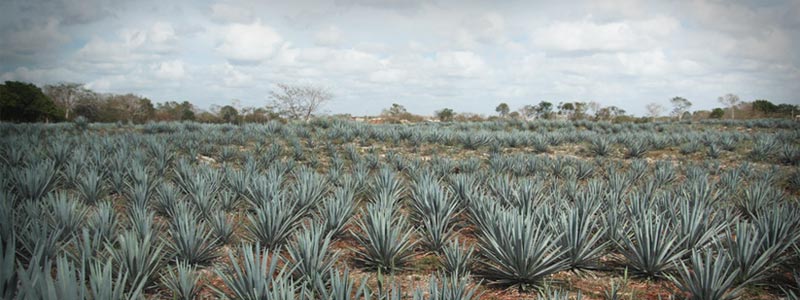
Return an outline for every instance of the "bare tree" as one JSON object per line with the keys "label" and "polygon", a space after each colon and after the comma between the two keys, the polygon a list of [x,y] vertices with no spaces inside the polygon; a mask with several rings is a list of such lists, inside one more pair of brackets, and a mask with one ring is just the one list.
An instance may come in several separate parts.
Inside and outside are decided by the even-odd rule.
{"label": "bare tree", "polygon": [[286,117],[294,119],[301,119],[308,121],[313,114],[319,111],[324,104],[332,99],[333,95],[326,88],[313,85],[299,85],[277,84],[278,90],[270,92],[270,97],[273,102],[273,108]]}
{"label": "bare tree", "polygon": [[722,104],[729,107],[731,112],[731,119],[735,119],[735,107],[740,101],[740,100],[739,96],[730,93],[725,95],[718,98],[718,101]]}
{"label": "bare tree", "polygon": [[663,106],[657,103],[649,103],[646,107],[647,113],[648,111],[648,116],[650,116],[653,122],[654,120],[655,122],[655,118],[661,115],[661,114],[664,110]]}
{"label": "bare tree", "polygon": [[678,117],[678,121],[681,121],[683,114],[688,111],[692,104],[690,101],[684,98],[680,97],[675,97],[670,100],[673,106],[673,109],[672,114]]}
{"label": "bare tree", "polygon": [[85,87],[83,83],[77,83],[64,82],[53,85],[47,85],[44,87],[44,91],[56,104],[64,109],[65,113],[65,119],[69,119],[71,111],[73,110],[78,101],[82,98],[90,96],[93,92]]}

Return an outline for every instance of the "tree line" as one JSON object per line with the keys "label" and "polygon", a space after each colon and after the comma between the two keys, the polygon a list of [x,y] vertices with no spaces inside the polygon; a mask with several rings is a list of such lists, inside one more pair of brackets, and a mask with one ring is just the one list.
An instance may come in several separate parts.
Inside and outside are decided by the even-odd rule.
{"label": "tree line", "polygon": [[[156,103],[145,97],[133,94],[98,93],[79,83],[64,83],[50,84],[39,87],[31,83],[11,81],[0,84],[0,120],[15,122],[54,122],[72,120],[79,117],[89,122],[122,122],[139,124],[154,121],[194,121],[208,123],[260,123],[272,120],[297,119],[307,121],[320,113],[323,105],[334,97],[326,88],[314,85],[302,85],[278,84],[269,95],[271,102],[263,107],[239,107],[237,99],[224,106],[212,105],[209,110],[200,110],[188,101],[171,101]],[[499,114],[486,118],[478,114],[463,112],[459,113],[450,107],[434,111],[434,118],[440,121],[480,121],[488,119],[505,118],[528,120],[538,119],[591,120],[622,122],[646,122],[662,118],[667,109],[661,103],[651,103],[646,106],[647,113],[645,117],[634,117],[618,106],[603,106],[596,102],[558,102],[541,101],[534,105],[524,105],[513,112],[507,103],[500,103],[494,110]],[[735,94],[726,94],[717,100],[725,106],[708,111],[691,111],[692,102],[682,97],[674,97],[668,101],[672,107],[669,117],[675,120],[717,118],[729,117],[734,118],[794,117],[800,110],[797,105],[775,103],[762,99],[744,103]],[[381,113],[381,117],[390,122],[416,122],[428,120],[428,117],[412,114],[402,105],[395,103]]]}

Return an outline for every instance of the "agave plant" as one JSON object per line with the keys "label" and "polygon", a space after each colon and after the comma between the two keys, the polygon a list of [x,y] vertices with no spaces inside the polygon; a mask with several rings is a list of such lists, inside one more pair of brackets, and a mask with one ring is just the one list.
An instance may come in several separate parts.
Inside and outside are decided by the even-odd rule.
{"label": "agave plant", "polygon": [[200,282],[200,276],[195,267],[185,262],[177,261],[175,268],[169,268],[167,272],[161,276],[161,282],[172,294],[172,299],[191,300],[198,299],[203,286]]}
{"label": "agave plant", "polygon": [[357,259],[368,268],[386,271],[393,271],[401,269],[409,262],[413,254],[412,250],[415,243],[411,238],[414,230],[409,227],[405,217],[398,214],[392,209],[376,203],[368,205],[366,209],[362,211],[362,218],[356,221],[356,224],[364,234],[352,233],[358,243],[364,250],[356,249]]}
{"label": "agave plant", "polygon": [[741,196],[734,198],[734,204],[739,211],[747,217],[754,218],[765,209],[773,207],[775,203],[781,203],[783,198],[783,191],[763,181],[755,181],[745,188]]}
{"label": "agave plant", "polygon": [[602,137],[591,139],[589,149],[595,156],[599,156],[603,157],[607,156],[611,153],[612,149],[612,144]]}
{"label": "agave plant", "polygon": [[0,298],[7,300],[13,299],[13,298],[17,291],[17,287],[16,258],[16,248],[15,241],[12,239],[8,241],[4,240],[0,248]]}
{"label": "agave plant", "polygon": [[562,213],[556,226],[558,232],[563,233],[559,242],[561,248],[566,250],[564,254],[570,269],[575,270],[592,268],[596,267],[597,260],[603,253],[609,243],[601,241],[606,229],[600,225],[600,220],[597,216],[600,206],[598,205],[589,205],[586,207],[571,207],[563,215]]}
{"label": "agave plant", "polygon": [[229,244],[234,237],[234,232],[237,228],[237,224],[233,222],[233,219],[228,216],[224,211],[215,211],[210,217],[206,219],[215,238],[218,244],[221,245]]}
{"label": "agave plant", "polygon": [[128,231],[119,235],[115,245],[107,244],[107,251],[117,267],[127,275],[127,283],[132,286],[141,285],[148,288],[153,282],[153,277],[163,265],[162,256],[163,245],[156,239],[154,239],[150,234],[141,239],[136,232]]}
{"label": "agave plant", "polygon": [[294,241],[287,246],[286,250],[288,254],[288,264],[294,271],[295,277],[304,280],[308,286],[313,286],[319,281],[325,283],[329,281],[328,275],[337,259],[338,259],[339,253],[330,249],[331,233],[325,233],[321,225],[317,225],[313,222],[312,225],[299,230]]}
{"label": "agave plant", "polygon": [[454,233],[453,229],[456,215],[459,211],[457,209],[457,202],[453,201],[439,185],[431,179],[430,180],[417,183],[412,194],[412,203],[413,219],[422,226],[421,234],[422,244],[428,249],[432,251],[440,251],[446,241],[450,239]]}
{"label": "agave plant", "polygon": [[279,269],[278,265],[281,260],[280,255],[272,253],[268,250],[264,250],[260,244],[250,245],[241,245],[237,256],[232,251],[228,251],[228,255],[231,262],[226,268],[214,270],[228,289],[223,290],[213,286],[212,289],[222,298],[252,300],[271,299],[272,292],[283,292],[289,288],[294,293],[294,287],[286,284],[289,280],[288,276],[291,271],[283,267]]}
{"label": "agave plant", "polygon": [[531,288],[541,288],[544,278],[567,267],[567,262],[563,255],[565,251],[560,248],[558,243],[562,235],[550,233],[542,218],[536,218],[532,215],[515,212],[497,211],[497,218],[487,225],[478,239],[480,249],[483,259],[479,261],[484,276],[499,285],[517,287],[521,290],[525,291]]}
{"label": "agave plant", "polygon": [[367,280],[364,278],[358,282],[353,280],[348,269],[341,272],[334,269],[331,269],[327,277],[330,278],[328,283],[318,280],[313,291],[318,294],[320,299],[354,300],[365,299],[365,300],[372,299],[370,290],[367,286]]}
{"label": "agave plant", "polygon": [[661,277],[667,272],[673,270],[674,262],[681,258],[687,251],[681,246],[686,238],[673,229],[673,224],[670,223],[668,218],[664,217],[653,211],[648,210],[639,215],[631,215],[631,234],[622,236],[619,247],[626,259],[627,265],[640,275],[647,277]]}
{"label": "agave plant", "polygon": [[262,245],[270,249],[277,249],[283,246],[294,231],[302,219],[302,215],[295,209],[293,203],[282,200],[282,195],[278,195],[277,198],[263,202],[256,210],[256,214],[251,214],[247,216],[248,221],[245,225],[246,230],[249,232],[253,240],[257,241]]}
{"label": "agave plant", "polygon": [[169,228],[170,243],[168,245],[178,260],[184,261],[190,264],[206,264],[218,257],[218,247],[217,240],[211,231],[207,229],[206,224],[189,208],[181,208],[185,205],[179,205],[175,215],[172,216],[171,225]]}
{"label": "agave plant", "polygon": [[76,187],[82,198],[87,204],[92,205],[102,200],[107,194],[104,181],[101,173],[94,169],[87,169],[84,173],[76,182]]}
{"label": "agave plant", "polygon": [[701,253],[697,252],[693,252],[691,256],[691,269],[680,261],[679,278],[668,276],[669,279],[675,283],[677,287],[689,295],[687,299],[698,300],[721,300],[736,299],[741,288],[736,281],[739,270],[736,269],[730,258],[723,251],[715,255],[712,249],[707,248]]}
{"label": "agave plant", "polygon": [[294,174],[295,179],[295,183],[289,191],[287,200],[295,202],[294,208],[299,214],[304,214],[311,210],[316,208],[322,201],[327,193],[327,179],[323,176],[311,170],[304,169]]}
{"label": "agave plant", "polygon": [[445,274],[455,277],[462,277],[469,274],[472,266],[472,257],[474,250],[474,246],[466,247],[466,242],[462,243],[457,238],[453,238],[442,250],[441,265]]}
{"label": "agave plant", "polygon": [[320,213],[320,217],[324,223],[324,228],[325,232],[329,232],[333,237],[337,237],[344,232],[344,228],[354,213],[355,209],[355,204],[353,189],[345,188],[339,188],[334,191],[333,196],[324,201]]}
{"label": "agave plant", "polygon": [[56,171],[54,162],[50,160],[44,160],[22,169],[16,169],[13,174],[14,178],[15,189],[20,199],[37,201],[41,199],[46,195],[54,188],[56,181]]}
{"label": "agave plant", "polygon": [[82,225],[88,213],[88,208],[78,201],[71,199],[63,192],[56,192],[58,193],[48,195],[45,200],[48,207],[47,212],[52,222],[53,226],[62,230],[62,237],[66,238],[75,234]]}
{"label": "agave plant", "polygon": [[468,300],[479,299],[482,293],[477,291],[477,287],[473,285],[467,277],[441,276],[438,278],[432,274],[429,279],[428,289],[424,290],[417,288],[413,295],[413,300]]}

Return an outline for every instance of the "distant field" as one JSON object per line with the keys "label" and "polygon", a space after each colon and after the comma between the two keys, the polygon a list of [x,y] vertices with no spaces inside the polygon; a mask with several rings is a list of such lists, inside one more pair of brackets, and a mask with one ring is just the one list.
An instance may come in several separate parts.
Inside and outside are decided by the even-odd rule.
{"label": "distant field", "polygon": [[744,299],[796,299],[800,293],[800,121],[766,120],[619,124],[585,121],[507,121],[467,123],[370,124],[325,118],[286,124],[213,125],[194,123],[154,123],[132,126],[112,124],[0,124],[0,236],[0,298],[31,299],[489,299],[637,299],[725,299],[736,294]]}

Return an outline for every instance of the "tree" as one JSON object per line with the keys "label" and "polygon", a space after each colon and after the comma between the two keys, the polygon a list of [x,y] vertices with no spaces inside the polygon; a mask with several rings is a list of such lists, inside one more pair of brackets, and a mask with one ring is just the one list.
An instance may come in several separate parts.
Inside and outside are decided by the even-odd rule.
{"label": "tree", "polygon": [[276,91],[270,92],[270,97],[273,101],[273,107],[281,114],[292,119],[301,119],[308,121],[312,115],[318,112],[324,104],[332,99],[333,95],[325,88],[313,85],[291,85],[278,83]]}
{"label": "tree", "polygon": [[725,112],[724,113],[724,109],[720,108],[714,108],[709,115],[709,118],[715,119],[719,119],[723,117]]}
{"label": "tree", "polygon": [[395,103],[393,103],[391,107],[382,111],[382,115],[388,116],[391,117],[395,117],[399,118],[409,113],[408,112],[407,109],[403,106],[399,104]]}
{"label": "tree", "polygon": [[94,97],[94,92],[88,89],[81,83],[62,82],[54,85],[45,85],[43,90],[45,94],[51,98],[55,103],[58,106],[64,111],[64,118],[69,120],[71,112],[73,111],[76,104],[82,99]]}
{"label": "tree", "polygon": [[725,95],[718,98],[718,101],[724,105],[730,108],[731,114],[731,119],[735,119],[735,106],[740,102],[740,98],[736,95],[730,93]]}
{"label": "tree", "polygon": [[559,108],[559,115],[564,114],[568,114],[566,115],[571,116],[575,109],[575,106],[570,102],[566,103],[559,103],[558,110]]}
{"label": "tree", "polygon": [[509,105],[505,103],[501,103],[496,107],[495,111],[499,113],[500,117],[502,117],[504,118],[509,114],[510,110]]}
{"label": "tree", "polygon": [[219,116],[222,120],[223,122],[237,124],[239,121],[239,113],[236,108],[230,105],[227,105],[220,108],[219,112]]}
{"label": "tree", "polygon": [[796,112],[800,111],[800,106],[796,105],[786,104],[785,103],[777,105],[776,110],[777,113],[782,116],[787,116],[790,118],[794,118]]}
{"label": "tree", "polygon": [[34,84],[14,81],[7,81],[0,86],[0,119],[17,122],[31,122],[55,120],[59,120],[62,113],[51,99],[45,95],[41,89]]}
{"label": "tree", "polygon": [[677,116],[679,122],[680,121],[681,121],[685,112],[687,112],[692,105],[692,103],[688,100],[684,98],[680,97],[675,97],[670,100],[673,106],[672,116]]}
{"label": "tree", "polygon": [[618,107],[614,106],[607,106],[609,107],[604,107],[599,109],[595,114],[595,118],[598,120],[608,120],[613,119],[617,117],[622,116],[626,113],[626,111]]}
{"label": "tree", "polygon": [[649,103],[646,107],[647,112],[649,117],[651,117],[651,121],[655,121],[655,118],[661,115],[661,114],[664,110],[663,106],[657,103]]}
{"label": "tree", "polygon": [[536,110],[537,118],[540,118],[549,119],[552,111],[553,104],[549,102],[545,101],[541,101],[536,107]]}
{"label": "tree", "polygon": [[520,115],[524,117],[526,120],[530,120],[535,118],[536,116],[536,106],[528,105],[524,105],[523,107],[519,109],[519,111]]}
{"label": "tree", "polygon": [[778,110],[778,106],[767,100],[759,99],[761,100],[755,100],[752,104],[753,110],[760,112],[766,115],[776,112]]}
{"label": "tree", "polygon": [[455,113],[452,109],[448,108],[444,108],[435,112],[436,117],[441,121],[443,122],[447,122],[452,121],[453,117],[454,117]]}

